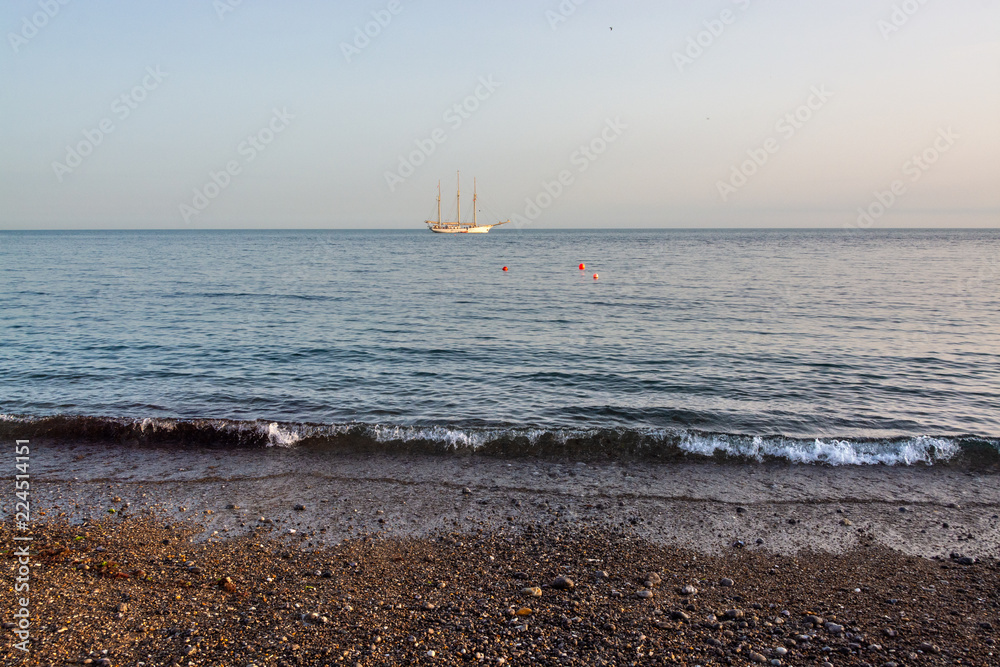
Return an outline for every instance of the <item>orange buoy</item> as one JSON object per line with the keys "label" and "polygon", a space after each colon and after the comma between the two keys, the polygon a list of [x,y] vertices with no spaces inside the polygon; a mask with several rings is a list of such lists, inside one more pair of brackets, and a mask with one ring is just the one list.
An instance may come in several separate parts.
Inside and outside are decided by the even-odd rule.
{"label": "orange buoy", "polygon": [[598,280],[599,277],[597,273],[593,274],[593,280]]}
{"label": "orange buoy", "polygon": [[505,272],[509,271],[507,266],[503,266],[502,270]]}
{"label": "orange buoy", "polygon": [[580,263],[579,265],[579,269],[581,270],[585,270],[585,268],[586,268],[584,263]]}

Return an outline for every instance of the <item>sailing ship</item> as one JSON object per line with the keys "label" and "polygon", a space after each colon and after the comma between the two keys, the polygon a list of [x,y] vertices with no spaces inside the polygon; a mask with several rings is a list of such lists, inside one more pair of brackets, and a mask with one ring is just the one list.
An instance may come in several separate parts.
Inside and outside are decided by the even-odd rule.
{"label": "sailing ship", "polygon": [[456,201],[457,205],[456,221],[452,222],[442,221],[441,214],[441,186],[439,180],[437,202],[437,220],[426,220],[425,222],[430,230],[437,233],[487,233],[492,228],[510,222],[509,220],[483,225],[478,224],[478,212],[476,187],[474,178],[473,213],[473,220],[471,224],[467,222],[463,223],[461,219],[460,178],[460,172],[457,177]]}

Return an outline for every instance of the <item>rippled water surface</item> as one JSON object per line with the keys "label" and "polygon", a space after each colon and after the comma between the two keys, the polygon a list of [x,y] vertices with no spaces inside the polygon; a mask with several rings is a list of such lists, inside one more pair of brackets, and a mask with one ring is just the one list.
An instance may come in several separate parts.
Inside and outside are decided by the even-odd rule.
{"label": "rippled water surface", "polygon": [[1000,231],[523,231],[500,228],[485,236],[386,231],[88,232],[0,232],[0,414],[39,417],[63,414],[124,418],[257,420],[328,427],[357,422],[397,432],[450,434],[614,431],[676,435],[708,433],[761,447],[788,437],[796,442],[885,440],[913,444],[918,436],[1000,438]]}

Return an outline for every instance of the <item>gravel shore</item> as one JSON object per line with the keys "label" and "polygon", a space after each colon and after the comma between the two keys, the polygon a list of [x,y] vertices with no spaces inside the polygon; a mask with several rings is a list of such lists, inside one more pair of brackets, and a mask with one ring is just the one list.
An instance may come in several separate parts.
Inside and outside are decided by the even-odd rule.
{"label": "gravel shore", "polygon": [[[220,542],[192,541],[201,528],[126,515],[78,524],[53,521],[36,525],[32,550],[32,654],[26,662],[8,633],[4,664],[185,665],[602,664],[753,665],[996,665],[1000,572],[996,559],[924,559],[874,547],[843,554],[776,555],[736,547],[712,556],[650,543],[627,529],[612,531],[523,526],[516,531],[444,533],[419,539],[358,538],[318,549],[306,547],[308,535],[278,535],[266,528],[242,538]],[[12,618],[12,595],[3,598],[3,619]],[[9,549],[3,555],[10,571],[16,560]],[[11,545],[9,529],[3,529],[2,542]]]}
{"label": "gravel shore", "polygon": [[1000,625],[1000,568],[998,564],[1000,489],[993,472],[921,467],[907,468],[569,462],[416,456],[340,455],[302,451],[171,451],[84,445],[33,447],[30,570],[30,656],[13,647],[14,576],[20,565],[11,528],[12,502],[0,501],[6,520],[0,529],[0,559],[9,575],[0,606],[4,628],[4,665],[396,665],[400,664],[789,665],[844,666],[999,665],[995,642]]}

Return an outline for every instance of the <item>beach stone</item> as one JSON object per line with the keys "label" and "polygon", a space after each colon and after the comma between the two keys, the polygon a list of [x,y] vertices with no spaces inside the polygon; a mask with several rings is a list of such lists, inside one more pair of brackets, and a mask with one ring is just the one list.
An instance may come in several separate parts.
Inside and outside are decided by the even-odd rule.
{"label": "beach stone", "polygon": [[975,559],[971,557],[966,556],[955,559],[955,562],[961,565],[971,565],[975,564]]}
{"label": "beach stone", "polygon": [[728,578],[724,578],[720,580],[720,585],[724,587],[731,587],[734,585],[734,581],[732,579]]}
{"label": "beach stone", "polygon": [[637,598],[644,599],[649,599],[653,597],[653,592],[648,589],[640,589],[635,594]]}
{"label": "beach stone", "polygon": [[464,495],[468,495],[472,494],[472,492],[471,488],[467,487],[466,487],[462,489],[463,496]]}
{"label": "beach stone", "polygon": [[689,584],[679,589],[679,593],[682,595],[695,595],[698,593],[698,589],[693,586]]}
{"label": "beach stone", "polygon": [[296,511],[303,511],[306,509],[305,505],[301,504],[296,504],[293,509]]}
{"label": "beach stone", "polygon": [[607,572],[602,570],[600,570],[595,573],[595,577],[598,582],[605,580],[610,579],[610,578]]}
{"label": "beach stone", "polygon": [[760,664],[763,664],[767,662],[767,658],[763,655],[753,651],[748,652],[748,658],[753,662]]}
{"label": "beach stone", "polygon": [[570,590],[574,588],[575,584],[573,580],[568,577],[564,576],[559,576],[550,584],[552,588],[563,590]]}
{"label": "beach stone", "polygon": [[938,654],[940,653],[940,648],[937,646],[929,642],[924,642],[918,645],[918,649],[925,653]]}
{"label": "beach stone", "polygon": [[649,587],[657,585],[661,583],[661,578],[656,572],[650,572],[643,575],[642,579],[645,583]]}
{"label": "beach stone", "polygon": [[777,647],[773,650],[776,655],[783,656],[787,654],[788,650],[784,647]]}
{"label": "beach stone", "polygon": [[542,597],[542,591],[540,587],[527,587],[522,589],[521,588],[521,593],[532,597]]}
{"label": "beach stone", "polygon": [[844,526],[852,526],[853,522],[846,518],[842,519],[841,518],[840,524]]}
{"label": "beach stone", "polygon": [[804,622],[810,623],[816,626],[822,626],[825,620],[820,617],[815,615],[806,615],[804,618]]}
{"label": "beach stone", "polygon": [[690,616],[686,613],[682,611],[672,611],[669,616],[671,620],[686,622],[690,620]]}
{"label": "beach stone", "polygon": [[829,633],[834,634],[840,634],[844,632],[843,626],[835,623],[827,622],[824,626]]}
{"label": "beach stone", "polygon": [[739,619],[744,618],[745,614],[744,614],[743,610],[737,609],[729,609],[724,612],[723,616],[728,619]]}

